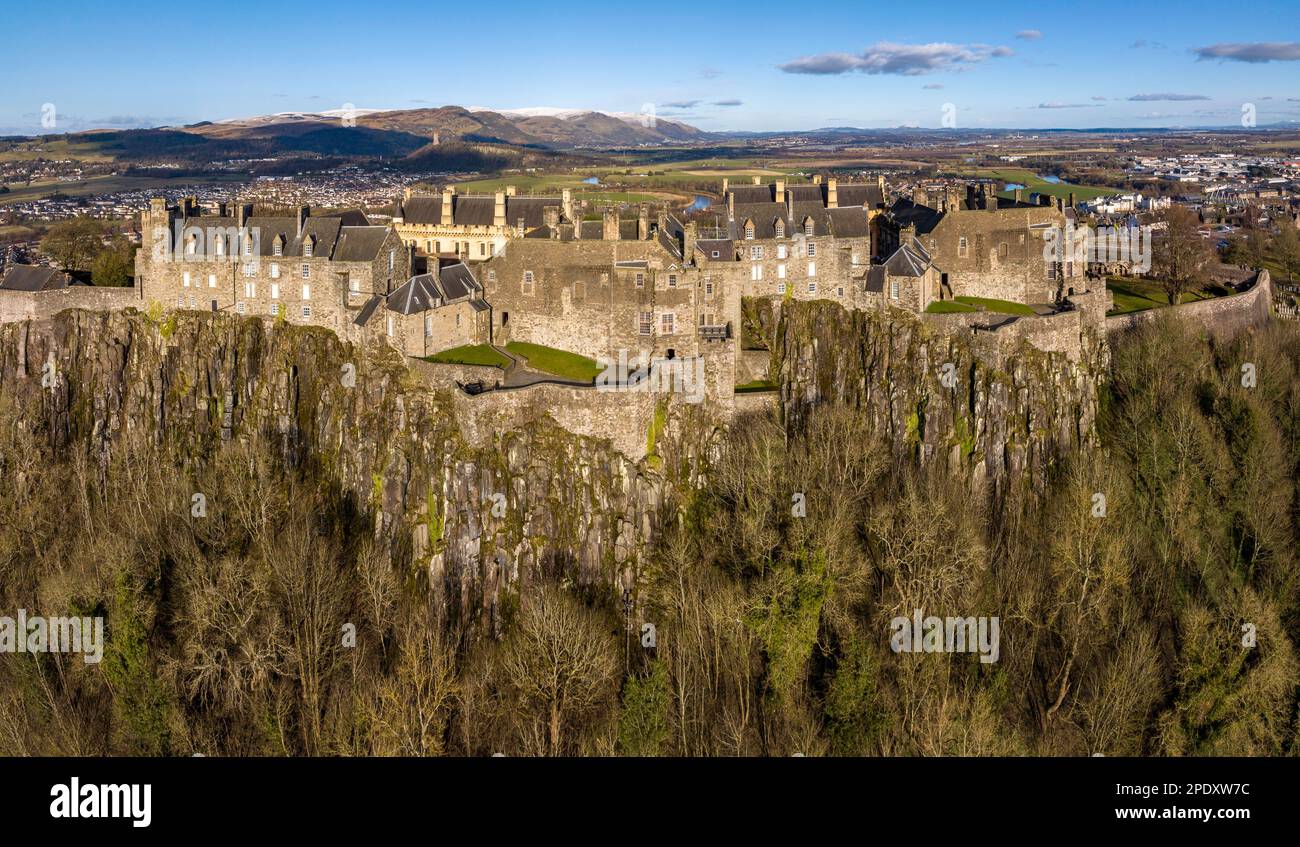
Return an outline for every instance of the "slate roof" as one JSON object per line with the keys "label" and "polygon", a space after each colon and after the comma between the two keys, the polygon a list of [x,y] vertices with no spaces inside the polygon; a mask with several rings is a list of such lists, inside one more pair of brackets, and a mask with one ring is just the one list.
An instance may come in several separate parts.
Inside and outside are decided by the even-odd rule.
{"label": "slate roof", "polygon": [[[699,239],[694,247],[712,261],[735,261],[736,257],[733,240],[728,239]],[[718,255],[714,256],[715,251]]]}
{"label": "slate roof", "polygon": [[406,315],[410,315],[469,298],[477,311],[482,311],[486,304],[481,309],[475,301],[481,301],[482,289],[470,270],[462,263],[440,268],[437,272],[417,275],[388,295],[385,308]]}
{"label": "slate roof", "polygon": [[[378,254],[387,234],[387,226],[372,226],[360,212],[350,211],[339,215],[307,217],[300,236],[296,217],[277,216],[249,216],[244,224],[257,238],[256,248],[258,257],[274,257],[276,239],[283,239],[282,257],[302,257],[304,241],[315,238],[311,255],[341,261],[372,261]],[[182,253],[191,228],[197,228],[203,241],[208,238],[208,229],[238,230],[238,219],[232,216],[188,216],[182,220],[182,242],[176,249]],[[238,245],[230,244],[232,256]]]}
{"label": "slate roof", "polygon": [[378,255],[388,236],[388,226],[343,226],[332,258],[336,261],[373,261]]}
{"label": "slate roof", "polygon": [[31,292],[61,289],[70,286],[69,278],[62,272],[54,268],[25,265],[13,265],[8,268],[0,282],[0,290]]}
{"label": "slate roof", "polygon": [[[507,226],[517,226],[519,219],[523,217],[525,230],[544,226],[544,209],[549,206],[562,208],[562,199],[558,197],[515,196],[505,196],[505,220]],[[457,226],[492,226],[495,218],[495,195],[452,195],[453,224]],[[416,224],[437,225],[441,223],[442,195],[414,196],[397,204],[397,211],[406,223]]]}
{"label": "slate roof", "polygon": [[909,199],[901,198],[894,203],[890,211],[892,216],[900,226],[915,225],[917,234],[926,234],[932,231],[944,217],[944,213],[928,206],[917,204]]}

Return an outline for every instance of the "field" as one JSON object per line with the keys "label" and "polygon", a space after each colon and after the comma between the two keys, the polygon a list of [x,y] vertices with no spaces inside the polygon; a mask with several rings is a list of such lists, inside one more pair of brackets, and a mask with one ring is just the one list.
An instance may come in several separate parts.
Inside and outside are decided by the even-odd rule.
{"label": "field", "polygon": [[[1121,193],[1119,190],[1097,186],[1076,185],[1064,182],[1054,183],[1044,180],[1031,171],[1021,168],[1000,168],[994,169],[977,168],[964,170],[963,175],[993,179],[1003,182],[1025,185],[1025,195],[1032,193],[1040,193],[1062,198],[1066,198],[1073,192],[1077,201],[1089,200],[1098,197]],[[1011,190],[1000,194],[1004,199],[1012,196]]]}
{"label": "field", "polygon": [[1004,314],[1025,316],[1036,314],[1032,308],[1024,304],[998,299],[961,296],[949,301],[934,301],[927,307],[926,311],[933,314],[960,313],[986,311]]}
{"label": "field", "polygon": [[[1131,278],[1109,277],[1107,281],[1107,288],[1111,291],[1114,305],[1108,314],[1117,315],[1168,306],[1168,297],[1159,283]],[[1184,292],[1180,302],[1185,303],[1212,298],[1218,296],[1215,291],[1204,289]]]}
{"label": "field", "polygon": [[32,200],[57,192],[67,196],[87,196],[133,190],[163,189],[178,186],[192,186],[198,183],[241,183],[247,181],[247,176],[235,174],[211,174],[200,178],[192,176],[168,178],[108,175],[71,182],[39,182],[25,187],[19,184],[9,185],[9,192],[0,195],[0,205]]}
{"label": "field", "polygon": [[587,382],[592,381],[601,369],[594,360],[571,352],[545,346],[521,342],[511,342],[505,346],[510,352],[527,360],[528,366],[533,369],[568,379]]}
{"label": "field", "polygon": [[487,366],[497,367],[503,370],[510,365],[510,360],[487,343],[477,345],[467,345],[449,349],[433,355],[425,357],[425,361],[436,363]]}

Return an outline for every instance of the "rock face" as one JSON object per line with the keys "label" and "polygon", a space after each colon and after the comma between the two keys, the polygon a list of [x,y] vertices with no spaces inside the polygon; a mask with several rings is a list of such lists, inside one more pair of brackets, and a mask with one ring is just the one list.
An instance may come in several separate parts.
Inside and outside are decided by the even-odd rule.
{"label": "rock face", "polygon": [[943,321],[930,322],[899,310],[850,312],[824,302],[769,301],[768,313],[755,316],[768,333],[786,427],[797,432],[811,407],[822,402],[858,407],[893,444],[896,452],[924,462],[943,461],[954,471],[970,474],[974,482],[990,481],[996,489],[1013,480],[1041,487],[1057,460],[1070,451],[1094,445],[1098,390],[1109,362],[1103,334],[1084,328],[1071,355],[1034,348],[1013,323],[996,330],[975,330]]}
{"label": "rock face", "polygon": [[[721,429],[702,407],[654,402],[647,431],[634,434],[644,457],[633,461],[608,438],[572,434],[546,414],[514,417],[506,429],[467,419],[473,406],[422,379],[389,348],[361,349],[325,330],[210,313],[180,313],[162,319],[133,310],[102,312],[67,310],[52,317],[0,325],[0,401],[26,429],[42,434],[54,456],[84,451],[102,466],[130,450],[183,469],[203,462],[226,442],[254,442],[277,453],[284,465],[325,474],[375,517],[375,536],[388,542],[397,562],[427,576],[448,614],[496,628],[499,610],[533,579],[566,580],[617,596],[635,578],[663,520],[675,519],[677,496],[707,479],[708,458],[718,447]],[[772,347],[784,421],[795,438],[814,405],[834,402],[859,408],[903,455],[922,462],[942,461],[977,481],[1044,480],[1059,456],[1093,442],[1098,380],[1105,368],[1105,342],[1083,337],[1083,356],[1044,353],[1011,334],[940,330],[903,313],[849,312],[830,302],[769,303],[756,319]]]}
{"label": "rock face", "polygon": [[636,464],[611,448],[609,440],[573,435],[543,417],[472,446],[463,437],[452,396],[417,379],[390,349],[364,349],[343,343],[331,332],[206,313],[184,313],[161,321],[135,311],[94,312],[70,310],[46,320],[0,326],[0,398],[15,405],[22,424],[45,435],[55,455],[85,449],[102,465],[118,451],[137,449],[183,467],[200,462],[227,440],[255,440],[274,449],[288,467],[310,466],[330,476],[375,515],[377,537],[387,539],[400,560],[425,571],[449,612],[493,624],[498,607],[526,582],[544,576],[616,592],[635,573],[659,523],[663,492],[697,456],[677,451],[685,413],[666,415],[651,458]]}

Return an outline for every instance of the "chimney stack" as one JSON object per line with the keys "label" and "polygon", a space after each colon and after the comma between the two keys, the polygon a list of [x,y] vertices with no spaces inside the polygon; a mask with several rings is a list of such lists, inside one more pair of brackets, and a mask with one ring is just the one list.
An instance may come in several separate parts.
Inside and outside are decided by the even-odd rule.
{"label": "chimney stack", "polygon": [[777,179],[775,182],[775,202],[781,203],[785,202],[785,179]]}
{"label": "chimney stack", "polygon": [[494,206],[493,227],[504,227],[506,224],[506,194],[502,191],[496,191],[494,197]]}
{"label": "chimney stack", "polygon": [[734,207],[735,203],[735,198],[733,193],[727,193],[728,220],[734,220],[735,211]]}
{"label": "chimney stack", "polygon": [[649,215],[648,206],[644,203],[640,205],[638,219],[638,239],[644,241],[650,239],[649,222]]}
{"label": "chimney stack", "polygon": [[820,174],[816,174],[812,176],[812,181],[814,185],[820,185],[822,181],[822,178]]}
{"label": "chimney stack", "polygon": [[440,224],[443,226],[449,226],[453,224],[454,218],[454,188],[450,186],[446,186],[443,190],[440,217]]}
{"label": "chimney stack", "polygon": [[562,191],[562,198],[561,210],[564,218],[570,221],[575,221],[572,196],[572,190],[565,187]]}
{"label": "chimney stack", "polygon": [[308,205],[299,205],[297,209],[297,233],[300,237],[303,232],[306,220],[309,216],[310,210]]}
{"label": "chimney stack", "polygon": [[222,217],[226,217],[228,212],[228,204],[224,201],[218,202],[218,216]]}
{"label": "chimney stack", "polygon": [[237,226],[244,227],[252,216],[254,208],[253,204],[240,204],[236,206],[237,216]]}
{"label": "chimney stack", "polygon": [[602,219],[602,239],[609,241],[617,241],[619,237],[619,220],[617,210],[608,207],[603,210]]}
{"label": "chimney stack", "polygon": [[1019,188],[1014,190],[1013,196],[1016,203],[1019,204],[1022,202],[1022,193],[1023,189],[1019,189]]}
{"label": "chimney stack", "polygon": [[413,195],[413,187],[409,186],[404,187],[402,195],[403,197],[403,201],[409,201]]}
{"label": "chimney stack", "polygon": [[832,178],[827,181],[827,208],[838,208],[837,189],[837,180]]}
{"label": "chimney stack", "polygon": [[512,197],[517,195],[517,187],[513,185],[506,186],[506,195]]}
{"label": "chimney stack", "polygon": [[684,231],[683,260],[687,262],[691,261],[696,242],[698,238],[698,224],[694,221],[689,221],[685,224]]}
{"label": "chimney stack", "polygon": [[729,187],[729,179],[725,177],[722,180],[722,187],[721,192],[724,196],[728,193]]}
{"label": "chimney stack", "polygon": [[[548,205],[543,208],[543,216],[544,224],[549,228],[556,230],[559,225],[561,212],[560,207]],[[504,219],[504,211],[503,213],[503,221]]]}
{"label": "chimney stack", "polygon": [[877,181],[878,189],[881,195],[882,202],[886,202],[887,197],[886,190],[885,178],[883,174],[877,175]]}

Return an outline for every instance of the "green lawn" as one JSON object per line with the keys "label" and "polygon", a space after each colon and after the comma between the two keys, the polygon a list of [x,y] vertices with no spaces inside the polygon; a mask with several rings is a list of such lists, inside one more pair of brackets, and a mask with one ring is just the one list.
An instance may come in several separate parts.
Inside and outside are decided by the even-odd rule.
{"label": "green lawn", "polygon": [[758,379],[735,386],[734,393],[749,393],[775,391],[777,387],[771,380],[763,379]]}
{"label": "green lawn", "polygon": [[956,313],[986,311],[1004,314],[1025,316],[1035,314],[1033,309],[1024,304],[999,299],[964,296],[960,296],[951,301],[940,301],[932,302],[925,310],[930,313]]}
{"label": "green lawn", "polygon": [[[1162,286],[1157,282],[1129,278],[1109,277],[1107,281],[1107,288],[1112,292],[1113,308],[1107,313],[1111,315],[1120,315],[1169,305],[1168,298]],[[1205,289],[1183,292],[1180,302],[1185,303],[1211,298],[1217,295]]]}
{"label": "green lawn", "polygon": [[425,361],[436,363],[487,366],[497,367],[505,370],[510,364],[510,360],[486,343],[476,345],[466,345],[446,350],[430,356],[424,357]]}
{"label": "green lawn", "polygon": [[527,360],[529,368],[573,380],[591,382],[601,370],[594,360],[571,352],[545,346],[522,342],[510,342],[506,346],[509,351]]}
{"label": "green lawn", "polygon": [[[1029,169],[1012,168],[974,169],[966,172],[970,175],[994,179],[1004,182],[1024,185],[1024,198],[1033,193],[1041,193],[1056,197],[1067,198],[1070,193],[1074,193],[1077,201],[1091,200],[1097,197],[1122,193],[1121,190],[1097,186],[1077,185],[1063,182],[1053,183],[1043,180]],[[999,196],[1009,198],[1013,196],[1012,191],[1003,191]]]}

